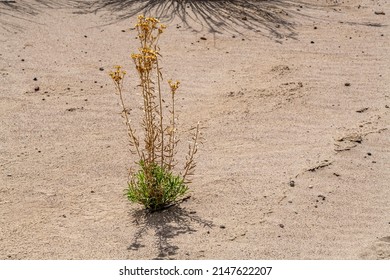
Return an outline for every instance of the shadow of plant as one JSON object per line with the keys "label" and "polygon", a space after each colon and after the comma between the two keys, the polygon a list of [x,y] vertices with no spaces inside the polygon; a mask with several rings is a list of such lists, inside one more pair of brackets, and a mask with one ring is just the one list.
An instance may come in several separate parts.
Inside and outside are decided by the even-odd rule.
{"label": "shadow of plant", "polygon": [[153,230],[156,240],[156,245],[158,252],[158,256],[154,259],[173,259],[173,256],[177,254],[179,247],[172,242],[174,238],[182,234],[191,234],[198,231],[194,229],[193,225],[196,224],[206,227],[212,227],[213,225],[211,221],[207,221],[202,219],[193,212],[190,212],[176,205],[161,211],[152,213],[143,209],[142,210],[138,210],[131,214],[134,219],[134,223],[138,229],[133,238],[132,242],[128,248],[128,250],[137,250],[146,246],[141,242],[149,230]]}
{"label": "shadow of plant", "polygon": [[170,22],[175,18],[179,18],[183,26],[199,32],[204,31],[215,33],[221,33],[225,32],[234,33],[239,33],[242,28],[254,31],[268,37],[279,38],[288,37],[292,38],[296,36],[294,29],[294,15],[300,14],[300,9],[308,5],[297,1],[273,0],[250,0],[246,1],[240,0],[97,0],[91,2],[87,5],[81,2],[79,8],[84,8],[84,12],[106,12],[111,18],[114,17],[114,21],[119,21],[141,14],[158,18],[166,22]]}
{"label": "shadow of plant", "polygon": [[8,32],[22,29],[20,24],[15,23],[15,19],[20,21],[31,22],[38,25],[38,23],[32,20],[33,17],[41,13],[45,9],[50,9],[67,7],[70,3],[58,1],[40,0],[23,1],[17,0],[0,0],[0,28]]}

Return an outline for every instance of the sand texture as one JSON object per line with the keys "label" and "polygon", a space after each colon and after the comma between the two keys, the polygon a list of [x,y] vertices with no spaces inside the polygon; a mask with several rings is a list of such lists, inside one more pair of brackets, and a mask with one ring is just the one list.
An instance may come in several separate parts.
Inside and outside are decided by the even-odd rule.
{"label": "sand texture", "polygon": [[[230,1],[229,5],[216,1],[110,1],[61,1],[17,1],[0,1],[0,259],[390,259],[390,2],[385,0]],[[197,166],[189,198],[179,205],[158,213],[146,214],[140,205],[131,204],[124,195],[129,167],[137,159],[129,153],[126,131],[120,113],[119,101],[108,73],[115,64],[121,64],[128,72],[125,83],[127,104],[134,109],[134,117],[140,114],[141,96],[137,86],[138,80],[130,55],[138,49],[134,26],[138,14],[144,11],[159,18],[169,26],[160,41],[164,79],[181,80],[177,108],[181,149],[177,158],[182,161],[187,144],[187,130],[200,120],[205,140],[197,155]]]}

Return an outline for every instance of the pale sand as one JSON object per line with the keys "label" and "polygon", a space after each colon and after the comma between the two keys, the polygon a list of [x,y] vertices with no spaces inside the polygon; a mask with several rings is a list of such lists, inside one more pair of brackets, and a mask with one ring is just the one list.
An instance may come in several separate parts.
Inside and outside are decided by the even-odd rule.
{"label": "pale sand", "polygon": [[[383,0],[320,1],[307,0],[308,3],[274,2],[266,14],[244,19],[233,13],[240,20],[216,34],[189,21],[189,28],[177,17],[171,22],[160,43],[164,77],[180,80],[179,123],[182,132],[198,121],[202,121],[205,140],[197,156],[198,165],[191,189],[191,197],[179,206],[144,217],[141,206],[130,204],[123,195],[127,179],[127,169],[134,160],[128,151],[126,133],[119,114],[120,110],[108,72],[114,64],[122,64],[129,73],[127,80],[127,102],[138,107],[140,95],[135,89],[137,82],[130,55],[138,46],[132,27],[137,16],[113,23],[113,19],[124,12],[109,14],[105,10],[84,14],[67,0],[47,8],[32,1],[23,6],[26,10],[8,10],[4,3],[0,3],[0,251],[0,259],[364,259],[390,259],[390,133],[389,129],[390,83],[390,2]],[[271,20],[286,19],[279,27]],[[259,32],[248,30],[245,25],[252,26]],[[212,19],[218,17],[218,11],[213,11]],[[183,134],[181,144],[187,145]]]}

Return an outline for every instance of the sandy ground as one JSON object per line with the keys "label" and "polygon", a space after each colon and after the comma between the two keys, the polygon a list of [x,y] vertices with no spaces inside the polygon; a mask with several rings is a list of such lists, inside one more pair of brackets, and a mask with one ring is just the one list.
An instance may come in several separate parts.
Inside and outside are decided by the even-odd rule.
{"label": "sandy ground", "polygon": [[102,7],[92,1],[81,3],[74,1],[15,1],[0,5],[0,259],[390,259],[390,151],[389,110],[390,102],[390,2],[383,0],[326,1],[269,1],[258,4],[262,12],[237,0],[231,10],[212,1],[198,2],[198,6],[185,8],[191,15],[205,15],[198,22],[180,17],[181,13],[167,6],[171,1],[156,1],[146,8],[157,16],[164,17],[169,27],[160,42],[164,75],[181,81],[179,105],[179,128],[183,134],[182,144],[186,145],[185,131],[198,121],[202,122],[205,140],[197,156],[198,164],[191,189],[191,197],[179,206],[146,216],[140,205],[131,205],[124,196],[128,168],[135,159],[129,152],[118,100],[108,74],[113,65],[121,64],[130,72],[126,83],[128,104],[140,105],[140,95],[136,89],[137,80],[129,54],[138,48],[133,27],[137,17],[132,0],[127,7],[112,6]]}

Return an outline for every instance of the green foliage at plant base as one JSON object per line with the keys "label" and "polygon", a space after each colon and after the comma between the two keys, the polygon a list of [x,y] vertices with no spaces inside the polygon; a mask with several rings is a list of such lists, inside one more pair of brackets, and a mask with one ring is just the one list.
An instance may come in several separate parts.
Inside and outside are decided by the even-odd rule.
{"label": "green foliage at plant base", "polygon": [[140,168],[137,173],[133,174],[133,178],[130,180],[127,192],[127,197],[131,202],[143,204],[147,210],[156,211],[165,208],[176,201],[178,197],[183,196],[188,191],[188,187],[184,183],[184,179],[179,175],[175,176],[165,168],[157,164],[151,163],[146,166],[144,162],[140,162]]}

